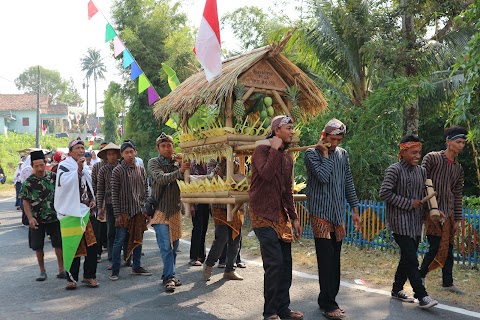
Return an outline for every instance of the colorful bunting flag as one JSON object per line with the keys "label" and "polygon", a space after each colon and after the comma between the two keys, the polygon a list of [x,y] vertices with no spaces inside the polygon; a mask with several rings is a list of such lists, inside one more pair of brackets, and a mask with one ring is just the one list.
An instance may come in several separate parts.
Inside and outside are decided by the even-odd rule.
{"label": "colorful bunting flag", "polygon": [[167,75],[168,77],[168,81],[171,91],[173,91],[179,84],[180,86],[180,82],[177,76],[175,71],[165,63],[162,63],[162,68]]}
{"label": "colorful bunting flag", "polygon": [[135,80],[136,79],[143,73],[141,69],[138,66],[136,62],[133,62],[131,65],[131,81]]}
{"label": "colorful bunting flag", "polygon": [[203,67],[206,77],[209,82],[214,78],[222,73],[221,46],[220,35],[220,31],[216,0],[206,0],[206,4],[204,10],[202,20],[198,31],[194,51],[197,59]]}
{"label": "colorful bunting flag", "polygon": [[123,43],[117,35],[114,39],[114,56],[116,57],[126,49],[125,45]]}
{"label": "colorful bunting flag", "polygon": [[148,79],[147,78],[143,72],[139,77],[138,86],[138,92],[141,93],[149,88],[151,85]]}
{"label": "colorful bunting flag", "polygon": [[90,20],[98,11],[97,7],[95,5],[92,1],[93,0],[90,0],[88,4],[88,19]]}
{"label": "colorful bunting flag", "polygon": [[126,68],[131,65],[134,61],[134,60],[130,53],[128,49],[125,49],[123,53],[123,67]]}
{"label": "colorful bunting flag", "polygon": [[[105,41],[106,43],[114,39],[114,56],[117,57],[123,52],[123,67],[127,68],[131,65],[131,74],[130,78],[132,81],[139,78],[138,85],[138,92],[141,93],[148,89],[148,96],[149,104],[151,105],[160,98],[159,96],[144,73],[140,68],[131,54],[117,34],[111,24],[107,21],[105,36]],[[176,75],[175,71],[168,66],[165,65],[163,68],[167,74],[169,84],[172,90],[180,83]],[[99,11],[92,0],[89,0],[88,5],[88,16],[89,20]]]}
{"label": "colorful bunting flag", "polygon": [[87,213],[83,218],[72,216],[66,216],[59,219],[60,223],[60,227],[62,240],[62,249],[64,265],[65,270],[69,271],[74,258],[78,247],[84,233],[84,227],[87,225],[90,214],[91,213]]}
{"label": "colorful bunting flag", "polygon": [[112,26],[108,23],[107,22],[106,28],[105,43],[109,42],[110,41],[116,37],[117,35],[115,31]]}
{"label": "colorful bunting flag", "polygon": [[151,105],[156,101],[160,98],[159,97],[152,85],[148,89],[148,97],[149,105]]}

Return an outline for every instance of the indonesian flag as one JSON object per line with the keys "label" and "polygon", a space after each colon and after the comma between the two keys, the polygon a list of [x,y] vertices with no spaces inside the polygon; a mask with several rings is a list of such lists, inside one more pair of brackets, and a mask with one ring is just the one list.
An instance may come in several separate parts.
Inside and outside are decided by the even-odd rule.
{"label": "indonesian flag", "polygon": [[94,138],[97,134],[97,128],[96,126],[93,132],[93,133]]}
{"label": "indonesian flag", "polygon": [[206,0],[206,3],[196,40],[194,51],[196,57],[204,69],[206,78],[209,82],[214,78],[222,73],[221,49],[220,30],[219,23],[216,0]]}

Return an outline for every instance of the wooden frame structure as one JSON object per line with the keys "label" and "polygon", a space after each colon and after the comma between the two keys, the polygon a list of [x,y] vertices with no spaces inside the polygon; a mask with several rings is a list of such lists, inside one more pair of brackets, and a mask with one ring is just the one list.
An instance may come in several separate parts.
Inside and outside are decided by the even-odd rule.
{"label": "wooden frame structure", "polygon": [[[175,112],[180,115],[182,128],[187,130],[189,117],[203,104],[216,104],[220,106],[220,116],[226,128],[234,129],[234,118],[232,107],[234,102],[233,95],[233,87],[238,84],[243,84],[246,89],[243,97],[234,97],[243,102],[247,112],[252,108],[254,103],[248,100],[254,93],[262,93],[272,97],[274,114],[291,114],[292,104],[286,92],[287,87],[295,85],[299,88],[301,93],[298,103],[304,119],[319,113],[326,108],[326,102],[321,92],[314,82],[300,69],[280,53],[291,35],[290,33],[279,43],[256,49],[248,53],[229,58],[222,63],[222,74],[211,81],[207,82],[203,71],[193,75],[186,80],[166,97],[155,103],[154,114],[160,120],[166,121],[171,113]],[[218,136],[179,143],[182,152],[194,158],[201,152],[208,152],[214,149],[222,149],[227,155],[227,177],[232,177],[234,172],[233,156],[240,158],[240,172],[245,174],[244,169],[245,158],[252,154],[258,142],[265,136],[257,135],[226,133]],[[242,204],[249,201],[248,192],[230,191],[214,192],[182,193],[181,200],[184,204],[197,203],[219,203],[227,205],[227,220],[231,221],[234,213],[240,208]],[[294,195],[296,200],[301,201],[305,200],[305,195]],[[189,172],[185,172],[185,183],[189,182]],[[186,204],[185,209],[187,216],[190,212],[190,206]],[[289,152],[299,151],[306,148],[292,148]],[[299,141],[297,136],[292,143],[296,145]]]}

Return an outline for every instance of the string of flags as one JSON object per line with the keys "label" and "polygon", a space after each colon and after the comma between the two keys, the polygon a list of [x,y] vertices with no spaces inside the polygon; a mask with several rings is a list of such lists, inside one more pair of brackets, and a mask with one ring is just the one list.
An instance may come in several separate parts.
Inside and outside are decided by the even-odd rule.
{"label": "string of flags", "polygon": [[123,65],[124,69],[130,68],[130,80],[134,81],[138,78],[138,92],[141,93],[147,90],[149,106],[158,100],[159,100],[159,96],[149,80],[125,45],[109,22],[103,14],[95,5],[92,0],[89,0],[88,5],[88,18],[89,20],[99,12],[100,12],[106,21],[105,44],[113,40],[114,48],[114,57],[117,58],[121,54],[123,54]]}

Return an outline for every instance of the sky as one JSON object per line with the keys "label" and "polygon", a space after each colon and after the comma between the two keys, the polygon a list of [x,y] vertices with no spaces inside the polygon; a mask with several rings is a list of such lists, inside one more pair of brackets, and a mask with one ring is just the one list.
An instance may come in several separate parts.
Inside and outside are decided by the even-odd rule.
{"label": "sky", "polygon": [[[110,81],[120,82],[120,77],[109,44],[104,42],[106,21],[110,18],[110,7],[113,0],[94,0],[95,5],[105,15],[106,19],[99,12],[92,19],[88,21],[87,10],[88,0],[15,0],[5,1],[1,0],[0,13],[0,94],[17,93],[24,93],[17,89],[13,81],[25,70],[32,66],[40,65],[46,68],[59,71],[62,77],[67,80],[72,78],[82,98],[86,101],[86,91],[82,87],[85,76],[80,67],[80,60],[90,47],[100,49],[107,67],[106,80],[97,82],[97,92],[98,101],[103,101],[103,93]],[[274,4],[274,0],[217,0],[219,17],[241,6],[255,5],[265,9]],[[182,10],[187,13],[191,25],[197,28],[201,20],[205,0],[179,0],[182,5]],[[233,34],[227,30],[222,30],[221,34],[223,46],[231,50],[239,47]],[[89,92],[89,99],[93,106],[94,96],[93,84],[91,84]]]}

